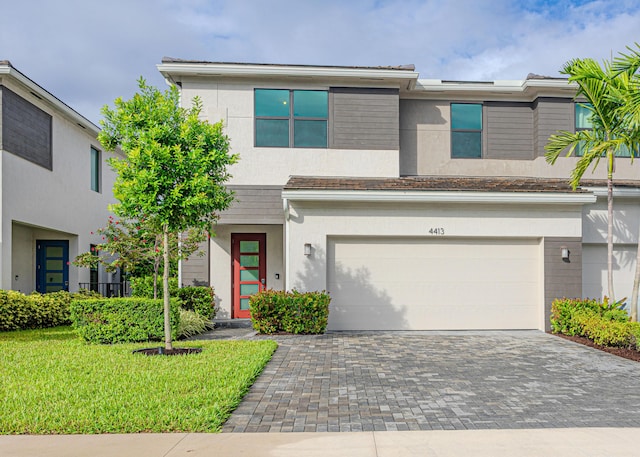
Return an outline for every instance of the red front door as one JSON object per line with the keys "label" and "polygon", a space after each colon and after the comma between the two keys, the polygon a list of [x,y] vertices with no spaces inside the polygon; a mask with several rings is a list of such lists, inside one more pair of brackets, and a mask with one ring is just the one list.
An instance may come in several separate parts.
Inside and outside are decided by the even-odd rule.
{"label": "red front door", "polygon": [[232,284],[233,306],[233,318],[250,318],[249,303],[249,298],[254,294],[266,289],[266,234],[231,234],[232,250]]}

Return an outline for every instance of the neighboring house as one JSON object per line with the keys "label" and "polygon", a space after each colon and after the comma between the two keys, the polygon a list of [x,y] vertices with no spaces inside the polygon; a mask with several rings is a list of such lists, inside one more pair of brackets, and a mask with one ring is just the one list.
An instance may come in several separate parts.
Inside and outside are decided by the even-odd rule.
{"label": "neighboring house", "polygon": [[[262,288],[328,291],[332,297],[328,329],[548,329],[550,304],[555,297],[603,296],[606,292],[606,202],[604,163],[583,189],[573,192],[566,183],[577,158],[561,158],[554,167],[545,163],[544,146],[552,132],[586,127],[579,107],[574,101],[575,88],[562,79],[529,76],[525,81],[463,82],[419,79],[413,67],[340,67],[217,63],[165,59],[158,67],[168,82],[179,86],[185,105],[198,95],[204,104],[203,115],[211,122],[223,120],[239,162],[230,169],[237,200],[231,209],[221,214],[204,258],[191,258],[183,265],[183,283],[208,282],[215,288],[221,317],[248,317],[248,297]],[[640,172],[624,158],[617,160],[615,210],[616,298],[630,297],[640,212]]]}
{"label": "neighboring house", "polygon": [[105,162],[108,156],[101,148],[96,138],[99,128],[14,68],[8,61],[0,61],[0,180],[1,184],[0,269],[0,288],[18,290],[25,293],[64,290],[76,291],[81,283],[111,282],[113,278],[101,271],[75,267],[69,263],[80,253],[89,251],[92,244],[98,244],[101,240],[90,232],[105,225],[108,217],[108,204],[113,202],[111,189],[115,176]]}

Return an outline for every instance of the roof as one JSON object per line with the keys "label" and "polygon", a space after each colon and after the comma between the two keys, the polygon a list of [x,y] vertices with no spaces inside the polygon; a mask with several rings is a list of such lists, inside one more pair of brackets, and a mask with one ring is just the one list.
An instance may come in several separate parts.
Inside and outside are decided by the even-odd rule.
{"label": "roof", "polygon": [[82,128],[87,130],[97,137],[100,130],[95,124],[49,92],[19,71],[13,66],[9,60],[0,60],[0,80],[4,77],[10,78],[17,84],[38,98],[42,100],[72,122]]}
{"label": "roof", "polygon": [[202,64],[221,65],[244,66],[282,67],[283,68],[295,67],[308,68],[324,68],[347,69],[378,70],[415,71],[415,65],[411,64],[392,66],[352,66],[330,65],[293,64],[278,64],[258,63],[236,62],[223,62],[217,61],[195,60],[184,59],[169,57],[162,57],[162,63],[165,64],[173,63],[184,64]]}
{"label": "roof", "polygon": [[[317,177],[292,176],[284,187],[285,190],[346,190],[369,191],[454,191],[477,192],[526,192],[531,193],[566,192],[585,193],[589,191],[580,188],[573,192],[566,179],[525,178],[517,178],[497,177],[493,178],[475,177],[439,177],[431,176],[388,178]],[[635,183],[636,187],[640,187],[640,183]]]}

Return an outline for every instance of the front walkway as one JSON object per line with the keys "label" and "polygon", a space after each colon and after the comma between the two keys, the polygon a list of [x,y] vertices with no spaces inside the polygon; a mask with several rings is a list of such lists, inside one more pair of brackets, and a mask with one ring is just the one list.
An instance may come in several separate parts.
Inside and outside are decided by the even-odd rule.
{"label": "front walkway", "polygon": [[280,346],[262,374],[223,428],[223,432],[321,432],[494,429],[593,427],[640,427],[640,364],[623,359],[536,331],[512,332],[343,332],[317,336],[244,336],[248,338],[274,338]]}

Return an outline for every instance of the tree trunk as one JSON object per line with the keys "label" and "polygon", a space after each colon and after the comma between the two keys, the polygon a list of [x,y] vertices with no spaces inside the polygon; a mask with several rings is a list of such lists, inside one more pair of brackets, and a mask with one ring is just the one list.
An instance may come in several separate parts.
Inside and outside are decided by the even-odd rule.
{"label": "tree trunk", "polygon": [[613,184],[612,169],[610,168],[608,173],[607,182],[608,227],[607,232],[607,261],[608,291],[608,295],[611,302],[615,302],[613,282]]}
{"label": "tree trunk", "polygon": [[168,225],[163,225],[163,244],[164,250],[163,254],[164,258],[163,285],[164,316],[165,344],[165,350],[172,350],[171,326],[170,317],[170,307],[169,284],[169,272],[170,268],[169,259],[169,240]]}

